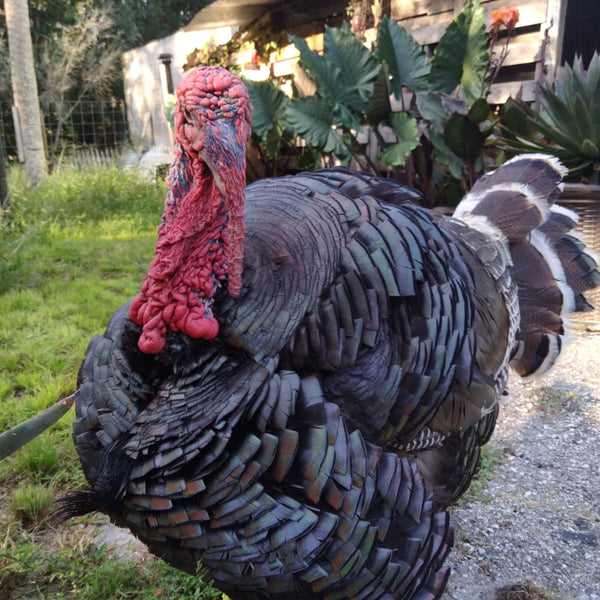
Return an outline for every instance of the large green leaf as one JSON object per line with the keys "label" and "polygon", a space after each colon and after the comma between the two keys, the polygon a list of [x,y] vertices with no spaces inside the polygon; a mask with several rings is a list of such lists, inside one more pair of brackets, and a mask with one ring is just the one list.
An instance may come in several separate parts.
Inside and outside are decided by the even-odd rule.
{"label": "large green leaf", "polygon": [[344,104],[336,103],[333,108],[336,117],[343,126],[348,130],[353,130],[357,131],[361,130],[363,125],[361,121],[363,113],[357,114]]}
{"label": "large green leaf", "polygon": [[383,65],[379,73],[375,83],[373,92],[369,99],[369,105],[367,113],[367,122],[373,126],[377,126],[380,122],[388,119],[392,112],[390,100],[390,95],[388,87],[388,74],[387,65]]}
{"label": "large green leaf", "polygon": [[488,60],[488,38],[485,25],[483,8],[478,0],[466,6],[454,19],[445,31],[436,48],[432,62],[429,80],[432,89],[448,93],[453,93],[459,85],[470,105],[481,96],[482,80]]}
{"label": "large green leaf", "polygon": [[333,152],[342,160],[348,159],[350,153],[341,136],[334,128],[336,117],[329,102],[317,96],[310,96],[293,100],[286,106],[286,117],[287,121],[297,134],[301,136],[308,144],[319,148],[324,152]]}
{"label": "large green leaf", "polygon": [[488,119],[490,115],[490,107],[486,99],[487,98],[479,98],[472,104],[469,110],[469,116],[471,120],[475,123],[482,123]]}
{"label": "large green leaf", "polygon": [[341,76],[339,73],[333,72],[340,69],[331,65],[317,52],[310,49],[305,39],[299,36],[289,35],[289,39],[296,47],[300,54],[300,64],[313,79],[317,87],[318,91],[321,95],[328,95],[332,97],[335,90],[335,86]]}
{"label": "large green leaf", "polygon": [[449,119],[444,129],[444,140],[447,146],[458,156],[468,161],[471,161],[481,154],[485,141],[485,137],[476,124],[467,116],[455,112]]}
{"label": "large green leaf", "polygon": [[402,87],[404,86],[414,91],[424,90],[429,87],[428,78],[430,67],[427,57],[422,48],[412,36],[394,20],[384,16],[381,22],[378,35],[376,54],[378,60],[387,64],[391,81],[392,89],[398,100],[402,94]]}
{"label": "large green leaf", "polygon": [[272,81],[256,82],[249,80],[245,80],[245,84],[248,90],[250,99],[252,106],[252,124],[254,133],[264,142],[266,141],[269,133],[274,127],[277,121],[283,121],[286,107],[289,102],[289,99],[280,88],[275,85]]}
{"label": "large green leaf", "polygon": [[368,107],[368,98],[372,91],[380,67],[373,56],[347,28],[337,29],[326,27],[324,39],[324,51],[322,55],[309,48],[307,43],[303,38],[291,35],[290,39],[296,46],[300,53],[300,63],[313,79],[317,87],[317,95],[331,99],[332,104],[344,105],[356,111],[366,111]]}
{"label": "large green leaf", "polygon": [[384,150],[380,155],[380,159],[383,163],[391,166],[404,165],[407,158],[411,153],[420,143],[416,119],[403,112],[396,112],[391,117],[390,121],[392,129],[395,134],[399,139],[397,143]]}
{"label": "large green leaf", "polygon": [[435,127],[441,130],[448,119],[451,115],[457,112],[465,115],[469,113],[469,108],[467,102],[460,98],[440,92],[428,90],[416,93],[416,106],[421,116]]}
{"label": "large green leaf", "polygon": [[429,131],[429,138],[435,149],[436,159],[442,164],[447,165],[453,177],[460,180],[467,174],[467,166],[463,160],[453,152],[446,144],[442,135],[434,131]]}
{"label": "large green leaf", "polygon": [[356,93],[362,99],[361,106],[366,107],[366,103],[373,90],[380,67],[372,53],[367,49],[349,29],[345,22],[341,28],[325,27],[323,56],[328,63],[337,66],[341,72],[341,89],[337,89],[337,96],[333,97],[339,102],[353,106],[357,105]]}

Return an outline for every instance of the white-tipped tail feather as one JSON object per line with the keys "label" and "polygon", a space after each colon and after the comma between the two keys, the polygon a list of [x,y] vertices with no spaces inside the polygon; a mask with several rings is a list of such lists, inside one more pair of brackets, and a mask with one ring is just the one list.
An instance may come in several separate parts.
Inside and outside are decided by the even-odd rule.
{"label": "white-tipped tail feather", "polygon": [[568,334],[569,313],[592,308],[581,294],[598,285],[600,281],[595,258],[572,230],[578,220],[578,216],[565,208],[554,204],[562,190],[562,177],[568,172],[556,158],[540,154],[529,154],[515,157],[490,174],[481,178],[457,208],[454,216],[496,240],[502,240],[512,263],[511,276],[518,288],[520,321],[515,343],[512,365],[519,374],[527,376],[544,372],[554,363]]}

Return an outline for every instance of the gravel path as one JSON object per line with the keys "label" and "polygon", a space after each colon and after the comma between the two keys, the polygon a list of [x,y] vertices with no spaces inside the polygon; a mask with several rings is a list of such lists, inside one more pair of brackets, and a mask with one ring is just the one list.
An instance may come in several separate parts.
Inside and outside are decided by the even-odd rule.
{"label": "gravel path", "polygon": [[[448,560],[453,570],[444,600],[495,600],[498,587],[527,580],[560,600],[600,600],[600,334],[577,334],[554,368],[540,380],[523,384],[516,376],[509,380],[509,396],[503,400],[500,419],[490,445],[502,461],[492,471],[483,499],[462,504],[453,511],[457,531],[454,550]],[[517,600],[531,596],[508,596]]]}

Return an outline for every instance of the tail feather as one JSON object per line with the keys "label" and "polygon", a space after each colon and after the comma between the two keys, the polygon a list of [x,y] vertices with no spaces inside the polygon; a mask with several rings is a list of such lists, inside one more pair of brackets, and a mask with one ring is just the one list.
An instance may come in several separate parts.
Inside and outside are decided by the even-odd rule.
{"label": "tail feather", "polygon": [[558,205],[552,205],[550,213],[545,222],[541,225],[539,229],[548,239],[552,243],[558,242],[561,238],[569,233],[577,224],[579,220],[579,216],[568,208]]}
{"label": "tail feather", "polygon": [[579,219],[575,213],[554,204],[561,192],[561,179],[567,172],[557,159],[539,154],[518,156],[479,180],[458,207],[454,215],[473,227],[487,232],[506,244],[512,261],[511,276],[518,288],[520,323],[512,365],[519,374],[526,376],[544,372],[554,363],[568,334],[569,313],[589,310],[593,307],[582,294],[600,284],[597,260],[573,230]]}
{"label": "tail feather", "polygon": [[600,285],[600,274],[597,269],[600,262],[595,254],[585,244],[578,232],[573,231],[579,220],[579,215],[566,208],[555,204],[551,209],[551,213],[548,219],[539,227],[539,231],[544,234],[552,246],[563,269],[567,285],[573,290],[575,303],[574,312],[586,312],[596,308],[584,298],[583,293]]}
{"label": "tail feather", "polygon": [[557,200],[561,192],[560,184],[563,177],[567,175],[568,171],[557,158],[542,154],[527,154],[518,156],[504,163],[501,167],[479,179],[473,187],[470,193],[476,194],[487,191],[495,186],[502,187],[509,186],[516,182],[527,187],[531,196],[543,199],[545,203],[552,204]]}

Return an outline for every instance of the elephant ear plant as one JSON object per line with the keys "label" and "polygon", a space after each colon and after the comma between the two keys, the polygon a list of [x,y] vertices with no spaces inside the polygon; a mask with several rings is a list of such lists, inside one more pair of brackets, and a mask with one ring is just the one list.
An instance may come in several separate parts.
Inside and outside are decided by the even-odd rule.
{"label": "elephant ear plant", "polygon": [[[483,154],[486,141],[493,127],[486,98],[493,76],[490,67],[493,37],[487,30],[481,3],[477,1],[467,4],[445,31],[430,58],[413,36],[391,18],[383,17],[379,27],[376,47],[372,53],[344,24],[340,29],[326,27],[322,54],[310,49],[304,40],[294,36],[289,37],[300,52],[300,65],[315,83],[315,95],[282,100],[277,94],[267,94],[263,84],[248,83],[252,103],[256,107],[253,116],[254,133],[266,147],[274,143],[276,130],[291,132],[302,138],[308,147],[318,151],[331,166],[333,160],[377,173],[387,166],[392,175],[407,184],[419,188],[433,205],[440,196],[444,204],[451,203],[451,196],[461,197],[484,170]],[[367,131],[370,144],[364,144]]]}
{"label": "elephant ear plant", "polygon": [[527,152],[541,152],[558,157],[569,170],[568,181],[600,184],[600,56],[595,52],[586,71],[581,57],[577,57],[572,64],[559,68],[554,83],[543,82],[537,84],[536,93],[540,108],[539,113],[521,99],[510,99],[505,106],[499,122],[499,143],[508,154]]}

